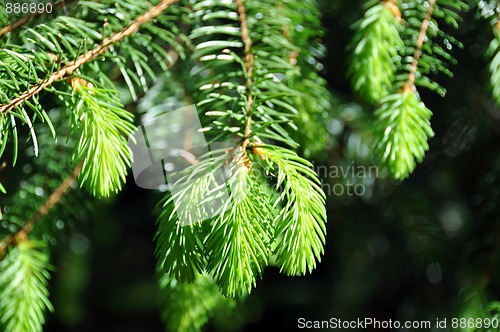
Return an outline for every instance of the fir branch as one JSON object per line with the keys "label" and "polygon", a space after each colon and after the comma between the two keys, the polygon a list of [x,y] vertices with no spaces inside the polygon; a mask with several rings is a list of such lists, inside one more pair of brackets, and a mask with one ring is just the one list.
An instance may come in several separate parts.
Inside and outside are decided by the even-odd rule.
{"label": "fir branch", "polygon": [[15,332],[40,332],[45,322],[44,314],[46,310],[52,311],[53,308],[49,300],[48,281],[50,278],[50,273],[49,256],[46,244],[42,242],[23,240],[18,246],[9,252],[6,259],[0,262],[0,323],[4,331]]}
{"label": "fir branch", "polygon": [[126,37],[131,35],[139,29],[144,24],[152,20],[178,0],[162,0],[159,4],[151,8],[149,11],[135,19],[129,26],[107,38],[98,46],[94,49],[82,55],[75,60],[70,62],[65,66],[53,73],[45,80],[39,84],[33,86],[6,104],[0,105],[0,113],[5,114],[12,109],[22,104],[26,101],[39,93],[46,88],[51,86],[55,82],[62,79],[71,74],[83,65],[95,59],[106,52],[115,44],[121,41]]}
{"label": "fir branch", "polygon": [[[205,266],[206,260],[203,254],[204,247],[203,242],[203,235],[200,223],[188,225],[182,225],[179,219],[179,214],[187,210],[188,214],[196,209],[195,205],[190,205],[191,201],[186,201],[186,206],[179,207],[175,206],[174,199],[171,195],[167,195],[160,203],[162,208],[162,212],[158,218],[158,231],[156,236],[157,244],[155,253],[158,260],[158,266],[166,275],[170,275],[180,281],[190,283],[194,282],[196,274],[202,272]],[[193,187],[187,192],[196,198],[195,204],[201,201],[200,197],[196,194],[201,186],[197,181],[192,185]],[[206,192],[202,191],[205,196]]]}
{"label": "fir branch", "polygon": [[40,207],[31,218],[27,220],[22,228],[16,232],[5,237],[0,244],[0,260],[4,258],[7,249],[11,246],[15,245],[21,241],[26,239],[34,224],[40,220],[44,216],[48,214],[61,200],[70,190],[78,175],[81,169],[81,163],[75,167],[72,173],[65,178]]}
{"label": "fir branch", "polygon": [[[442,36],[462,48],[460,42],[440,30],[433,16],[445,18],[445,22],[457,28],[460,17],[454,10],[460,10],[468,8],[466,4],[460,1],[441,0],[439,4],[436,0],[422,3],[418,1],[410,4],[412,10],[405,11],[408,23],[402,33],[405,44],[401,72],[396,78],[395,85],[397,92],[387,96],[381,100],[381,105],[375,113],[377,120],[375,143],[376,153],[395,179],[404,179],[413,171],[417,163],[422,161],[429,147],[427,140],[434,135],[433,131],[430,125],[431,112],[420,99],[416,86],[423,86],[435,91],[443,96],[447,91],[436,82],[429,78],[428,74],[442,73],[452,77],[452,72],[446,68],[444,60],[454,63],[456,60],[438,44],[431,40],[437,36]],[[421,18],[421,22],[415,20],[415,15]]]}
{"label": "fir branch", "polygon": [[172,187],[172,193],[167,194],[160,203],[162,211],[158,219],[158,230],[156,238],[157,242],[156,254],[159,261],[158,265],[164,272],[182,282],[194,283],[197,273],[203,272],[206,263],[204,239],[205,235],[201,221],[208,219],[213,215],[212,206],[213,200],[207,200],[207,196],[213,199],[222,193],[225,187],[220,185],[214,174],[221,171],[227,159],[225,153],[214,157],[200,158],[199,162],[185,170],[185,175],[175,182]]}
{"label": "fir branch", "polygon": [[[330,113],[333,108],[333,99],[330,91],[327,87],[326,81],[319,73],[324,67],[321,61],[326,50],[320,40],[324,33],[321,23],[317,0],[300,0],[286,1],[286,8],[282,1],[278,3],[278,8],[284,17],[290,19],[282,24],[282,33],[285,39],[295,47],[286,51],[285,57],[290,65],[298,70],[285,73],[284,81],[289,87],[298,92],[294,99],[294,105],[299,115],[293,120],[299,129],[292,132],[292,136],[297,142],[301,142],[300,151],[307,157],[320,154],[332,141],[328,129],[328,120],[331,116]],[[309,33],[300,32],[299,26]]]}
{"label": "fir branch", "polygon": [[[195,97],[200,111],[213,119],[209,125],[204,128],[204,132],[212,139],[220,140],[223,136],[233,136],[237,134],[241,139],[243,147],[247,148],[253,136],[255,140],[270,139],[295,147],[299,145],[290,137],[287,126],[297,130],[291,119],[296,117],[297,112],[290,98],[298,93],[284,83],[281,77],[297,70],[283,58],[284,51],[295,48],[282,36],[282,25],[286,22],[286,18],[280,15],[274,4],[258,1],[245,2],[243,27],[253,43],[250,44],[248,38],[242,37],[241,6],[238,14],[237,2],[215,2],[210,7],[204,2],[195,4],[193,8],[200,19],[199,25],[191,32],[191,38],[197,42],[193,56],[194,60],[203,64],[194,70],[199,78],[197,85],[202,92]],[[220,8],[228,23],[223,25],[209,13]],[[266,12],[266,19],[259,19],[262,12]],[[235,105],[243,112],[233,112]],[[252,112],[249,120],[248,111]],[[234,74],[227,75],[228,71]]]}
{"label": "fir branch", "polygon": [[394,78],[400,61],[397,52],[402,50],[404,45],[400,35],[401,25],[401,14],[396,4],[392,1],[381,1],[366,10],[364,17],[356,23],[357,31],[349,47],[352,48],[351,62],[348,71],[353,89],[363,98],[368,101],[374,103],[378,103],[384,97],[391,92]]}
{"label": "fir branch", "polygon": [[98,88],[92,83],[77,77],[70,80],[73,87],[73,94],[72,121],[71,125],[72,133],[76,131],[79,137],[73,153],[73,161],[82,163],[82,170],[79,176],[80,184],[96,197],[105,197],[120,190],[122,185],[126,180],[127,170],[131,163],[132,155],[127,139],[134,131],[133,120],[133,115],[125,110],[118,99],[115,91]]}
{"label": "fir branch", "polygon": [[[458,12],[463,10],[467,10],[468,6],[461,0],[454,1],[450,0],[418,1],[408,3],[408,8],[404,11],[406,22],[404,30],[401,32],[405,45],[402,55],[402,66],[396,78],[395,88],[401,91],[416,92],[416,86],[425,87],[436,92],[442,96],[446,95],[446,90],[430,76],[442,74],[452,77],[453,73],[447,68],[447,63],[455,64],[456,60],[450,53],[453,44],[460,48],[464,47],[458,40],[440,29],[437,18],[443,18],[444,22],[456,29],[462,19]],[[442,39],[444,44],[438,43],[436,39]]]}
{"label": "fir branch", "polygon": [[496,22],[493,29],[494,38],[491,41],[487,51],[487,55],[490,60],[488,68],[490,75],[490,86],[492,95],[495,102],[500,106],[500,10],[497,18],[495,15]]}
{"label": "fir branch", "polygon": [[73,172],[66,177],[61,183],[52,193],[47,199],[44,204],[40,207],[33,217],[29,219],[23,229],[25,234],[31,230],[33,224],[37,222],[44,216],[48,214],[61,200],[71,188],[80,171],[82,167],[79,163],[74,169]]}
{"label": "fir branch", "polygon": [[[302,93],[297,91],[290,80],[300,77],[301,66],[289,60],[289,53],[300,48],[284,35],[283,26],[299,25],[300,19],[291,23],[286,14],[295,12],[291,8],[285,12],[269,1],[234,1],[197,2],[193,7],[196,26],[189,36],[196,44],[192,57],[199,66],[195,66],[197,92],[193,96],[201,113],[206,115],[203,131],[211,142],[234,139],[235,133],[241,140],[241,147],[221,151],[221,158],[207,163],[202,160],[188,171],[183,185],[166,197],[162,204],[162,212],[158,220],[157,253],[160,269],[180,281],[195,282],[196,274],[205,271],[212,275],[222,294],[231,298],[250,293],[267,265],[274,247],[282,269],[288,274],[301,275],[313,269],[323,250],[326,216],[323,193],[317,184],[318,179],[307,162],[290,151],[263,144],[263,139],[281,143],[297,148],[287,129],[298,130],[292,120],[297,116],[296,101]],[[279,168],[278,187],[284,186],[286,193],[280,195],[266,186],[265,177],[257,177],[253,170],[260,163],[266,171],[273,172],[274,167]],[[290,39],[297,38],[307,47],[310,34],[297,30]],[[225,168],[224,183],[211,180],[220,166]],[[317,77],[308,75],[303,77],[317,81]],[[305,60],[314,51],[304,52]],[[310,63],[312,72],[319,68]],[[261,153],[267,148],[268,156]],[[214,204],[211,211],[204,210]]]}
{"label": "fir branch", "polygon": [[413,58],[407,80],[403,86],[403,90],[408,91],[412,91],[415,89],[414,87],[418,66],[419,61],[422,54],[422,48],[424,44],[426,38],[427,32],[431,18],[435,8],[437,0],[430,0],[426,11],[425,16],[422,22],[416,42],[414,51]]}
{"label": "fir branch", "polygon": [[[1,37],[10,32],[15,30],[24,25],[33,19],[42,15],[46,12],[42,11],[40,12],[36,12],[34,13],[21,18],[15,22],[1,29],[0,30],[0,37]],[[53,9],[54,9],[60,6],[64,6],[68,1],[64,0],[59,1],[54,3],[51,3]],[[70,1],[74,1],[75,0],[70,0]]]}
{"label": "fir branch", "polygon": [[210,271],[223,295],[227,297],[236,297],[249,293],[256,284],[257,275],[262,276],[264,268],[268,263],[270,252],[270,243],[273,236],[271,228],[273,212],[270,202],[262,191],[261,184],[252,177],[244,154],[240,153],[233,162],[229,172],[228,185],[231,190],[230,199],[226,200],[221,208],[222,212],[213,222],[212,229],[206,240],[208,259],[207,271]]}
{"label": "fir branch", "polygon": [[312,272],[324,251],[324,246],[326,238],[326,214],[325,203],[326,197],[320,186],[320,182],[310,163],[292,151],[280,147],[265,145],[260,148],[260,154],[270,162],[271,172],[276,172],[277,181],[276,188],[283,188],[283,192],[279,195],[274,203],[274,208],[283,205],[275,219],[274,252],[278,264],[283,272],[288,275],[302,275]]}
{"label": "fir branch", "polygon": [[207,274],[197,274],[194,283],[191,284],[181,283],[176,279],[168,274],[164,274],[160,271],[159,282],[160,293],[159,298],[161,314],[168,331],[186,332],[201,331],[204,325],[217,309],[230,310],[235,306],[236,300],[225,298],[219,291],[213,279]]}
{"label": "fir branch", "polygon": [[253,74],[254,56],[252,52],[252,46],[253,42],[250,36],[245,8],[243,0],[236,0],[237,9],[241,31],[241,36],[244,46],[244,66],[246,71],[245,75],[246,81],[245,80],[246,92],[246,116],[247,118],[244,129],[244,134],[242,146],[243,152],[245,152],[247,147],[250,142],[252,119],[253,96],[252,92],[253,80]]}
{"label": "fir branch", "polygon": [[10,32],[16,29],[30,21],[32,18],[40,15],[39,13],[35,13],[35,14],[30,15],[22,18],[15,22],[1,29],[0,30],[0,37],[1,37],[9,32]]}
{"label": "fir branch", "polygon": [[417,94],[412,91],[403,91],[387,96],[382,100],[382,104],[375,113],[377,124],[375,139],[375,153],[383,162],[388,168],[395,179],[404,179],[413,171],[416,166],[416,162],[422,161],[429,146],[427,142],[429,138],[435,136],[430,124],[430,120],[432,113],[419,99]]}

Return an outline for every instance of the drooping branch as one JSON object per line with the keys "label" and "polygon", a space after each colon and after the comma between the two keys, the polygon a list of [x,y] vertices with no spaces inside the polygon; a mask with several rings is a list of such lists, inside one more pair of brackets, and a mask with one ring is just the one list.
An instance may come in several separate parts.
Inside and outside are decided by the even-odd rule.
{"label": "drooping branch", "polygon": [[34,224],[40,220],[44,216],[48,214],[61,200],[69,191],[72,185],[75,181],[81,169],[81,164],[78,164],[71,174],[66,177],[39,208],[32,217],[27,220],[26,221],[21,229],[16,232],[5,237],[0,244],[0,260],[4,258],[8,247],[14,245],[18,242],[26,239]]}
{"label": "drooping branch", "polygon": [[408,91],[410,92],[414,90],[414,84],[416,79],[416,75],[420,58],[422,54],[422,48],[426,38],[427,32],[436,4],[436,0],[430,0],[427,8],[426,13],[421,25],[418,36],[416,41],[415,50],[409,72],[408,79],[403,86],[403,91]]}
{"label": "drooping branch", "polygon": [[244,61],[246,81],[245,83],[246,89],[246,114],[247,118],[244,130],[244,139],[242,145],[242,150],[245,151],[250,142],[252,120],[253,96],[252,92],[253,80],[254,55],[252,52],[252,46],[253,42],[250,36],[245,8],[242,0],[236,0],[237,9],[239,18],[241,33],[241,38],[244,44]]}
{"label": "drooping branch", "polygon": [[39,16],[36,14],[32,14],[34,15],[26,16],[20,19],[12,24],[0,29],[0,37],[1,37],[9,32],[14,30],[25,24],[30,21],[30,20],[36,16]]}
{"label": "drooping branch", "polygon": [[[0,37],[1,37],[8,33],[17,29],[27,23],[32,19],[40,16],[44,14],[43,10],[42,12],[37,12],[26,16],[21,18],[15,22],[1,29],[0,30]],[[52,4],[52,8],[56,8],[58,7],[65,6],[68,2],[72,2],[70,1],[62,0]]]}
{"label": "drooping branch", "polygon": [[87,52],[75,60],[70,62],[59,70],[53,73],[45,80],[41,84],[33,86],[6,104],[0,105],[0,113],[5,114],[10,110],[20,105],[24,102],[37,94],[57,81],[64,78],[66,75],[70,75],[81,66],[95,59],[106,52],[114,45],[135,32],[144,24],[152,20],[178,0],[162,0],[159,4],[151,8],[149,11],[135,19],[129,26],[107,38],[96,48]]}

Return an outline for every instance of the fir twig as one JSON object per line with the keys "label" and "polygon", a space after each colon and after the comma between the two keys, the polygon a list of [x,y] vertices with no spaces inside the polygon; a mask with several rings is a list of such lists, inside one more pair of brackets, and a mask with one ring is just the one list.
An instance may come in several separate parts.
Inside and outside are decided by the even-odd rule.
{"label": "fir twig", "polygon": [[21,105],[25,101],[37,94],[57,81],[72,73],[83,65],[95,59],[109,50],[114,45],[135,32],[144,24],[152,20],[178,0],[162,0],[159,4],[151,8],[149,11],[135,19],[129,26],[107,38],[97,47],[95,49],[91,50],[69,63],[58,71],[53,73],[45,80],[41,84],[33,86],[29,89],[13,99],[7,104],[0,105],[0,113],[5,114],[11,109]]}
{"label": "fir twig", "polygon": [[424,44],[428,29],[430,21],[436,5],[436,0],[430,0],[425,16],[422,22],[416,42],[415,49],[412,62],[409,73],[408,79],[403,86],[403,91],[413,91],[418,67],[419,60],[422,54],[422,48]]}
{"label": "fir twig", "polygon": [[12,24],[0,29],[0,37],[1,37],[9,32],[14,30],[25,24],[30,21],[33,17],[40,15],[41,14],[36,13],[22,18]]}
{"label": "fir twig", "polygon": [[254,56],[252,52],[252,46],[253,42],[249,34],[248,23],[245,8],[242,0],[236,0],[237,10],[238,13],[241,31],[241,38],[244,44],[244,63],[246,74],[246,80],[245,84],[246,86],[246,114],[247,118],[244,130],[244,139],[242,145],[243,152],[245,151],[250,142],[252,118],[251,112],[253,105],[253,96],[252,92],[253,78],[253,72]]}
{"label": "fir twig", "polygon": [[48,214],[61,200],[68,192],[75,181],[83,165],[79,164],[75,168],[71,174],[67,176],[40,207],[31,218],[27,220],[22,228],[16,232],[5,237],[3,241],[0,244],[0,259],[4,259],[7,248],[21,241],[26,239],[34,224],[40,220],[44,216]]}
{"label": "fir twig", "polygon": [[43,326],[45,322],[45,311],[54,311],[49,299],[48,282],[50,278],[50,271],[52,268],[49,262],[49,255],[46,243],[41,241],[21,241],[19,245],[9,252],[6,259],[0,262],[0,325],[3,331],[16,332],[39,332],[43,330]]}
{"label": "fir twig", "polygon": [[[0,30],[0,37],[1,37],[8,33],[17,29],[27,23],[32,19],[40,16],[45,13],[42,11],[40,12],[36,12],[34,13],[21,18],[15,22],[1,29]],[[70,1],[62,0],[51,4],[52,8],[56,8],[65,4]]]}
{"label": "fir twig", "polygon": [[352,52],[351,61],[348,72],[353,88],[362,98],[371,103],[376,104],[380,103],[381,99],[391,93],[393,84],[400,61],[399,58],[399,51],[404,49],[404,43],[401,37],[400,33],[402,26],[402,21],[401,14],[397,5],[392,1],[382,1],[378,3],[374,2],[369,2],[371,5],[366,11],[362,19],[355,23],[357,30],[349,46]]}

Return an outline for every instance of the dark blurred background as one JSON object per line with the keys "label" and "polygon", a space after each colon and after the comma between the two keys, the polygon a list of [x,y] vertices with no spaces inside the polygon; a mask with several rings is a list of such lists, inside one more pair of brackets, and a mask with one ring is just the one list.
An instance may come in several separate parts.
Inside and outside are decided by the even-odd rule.
{"label": "dark blurred background", "polygon": [[[455,48],[453,53],[459,64],[452,67],[455,78],[439,77],[438,81],[449,91],[444,98],[420,89],[422,98],[433,113],[432,126],[436,133],[426,158],[410,178],[401,183],[391,181],[381,169],[377,179],[363,180],[364,195],[337,195],[330,193],[328,197],[328,234],[324,257],[313,274],[303,277],[285,277],[275,268],[268,268],[254,291],[232,312],[217,314],[206,329],[212,331],[295,330],[300,316],[310,320],[324,320],[333,317],[344,319],[371,317],[381,320],[432,320],[447,317],[458,317],[479,299],[485,303],[498,299],[499,276],[496,259],[500,244],[500,111],[491,100],[487,82],[485,50],[492,37],[489,24],[478,19],[473,8],[464,17],[461,28],[451,33],[464,43],[463,49]],[[154,252],[155,210],[158,194],[138,188],[130,177],[124,192],[113,200],[100,204],[90,217],[68,241],[70,250],[58,251],[55,263],[58,267],[51,282],[55,313],[50,316],[46,331],[164,331],[156,305],[157,295]],[[336,97],[329,128],[332,144],[315,157],[317,166],[368,165],[372,162],[368,147],[372,108],[365,105],[351,92],[346,76],[348,52],[346,48],[353,33],[350,27],[362,14],[362,0],[333,1],[323,0],[321,4],[326,33],[323,40],[328,52],[323,73]],[[346,178],[323,178],[325,185],[345,184]]]}

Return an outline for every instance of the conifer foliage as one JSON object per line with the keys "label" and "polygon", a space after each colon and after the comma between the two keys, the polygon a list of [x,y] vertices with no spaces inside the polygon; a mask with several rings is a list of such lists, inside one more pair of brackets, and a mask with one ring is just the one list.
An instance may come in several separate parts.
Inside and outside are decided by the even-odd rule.
{"label": "conifer foliage", "polygon": [[9,252],[7,256],[0,264],[0,289],[2,296],[0,303],[1,321],[6,331],[36,331],[41,330],[45,320],[45,310],[52,310],[52,306],[48,299],[48,293],[47,284],[50,277],[47,248],[43,243],[26,240],[21,240],[17,246]]}
{"label": "conifer foliage", "polygon": [[492,27],[493,33],[493,37],[490,43],[487,54],[490,61],[489,68],[491,89],[493,98],[497,104],[500,104],[500,18],[500,5],[496,2],[481,1],[479,5],[480,9],[482,9],[482,16],[489,22]]}
{"label": "conifer foliage", "polygon": [[[124,187],[134,158],[128,140],[135,127],[158,114],[158,107],[142,107],[159,103],[161,107],[176,109],[195,104],[209,152],[189,159],[189,167],[175,174],[178,180],[160,191],[155,239],[160,309],[166,328],[173,331],[200,331],[217,309],[228,310],[251,293],[270,265],[289,277],[313,273],[324,252],[327,228],[326,197],[310,158],[330,147],[334,99],[321,74],[323,63],[322,27],[317,0],[151,0],[57,1],[51,11],[32,12],[13,22],[6,1],[0,0],[0,251],[0,330],[31,332],[42,331],[48,312],[52,311],[48,284],[53,270],[50,259],[55,244],[63,247],[65,238],[93,209],[93,201],[118,194]],[[375,159],[396,179],[406,179],[424,159],[434,132],[431,126],[432,111],[425,105],[419,92],[424,88],[443,96],[446,91],[436,80],[441,74],[452,76],[453,49],[462,45],[453,35],[469,5],[460,0],[368,0],[361,19],[353,25],[353,36],[348,48],[349,64],[348,75],[355,93],[373,110],[369,126]],[[493,30],[488,56],[492,98],[500,105],[500,10],[495,1],[480,1],[483,15]],[[498,316],[498,303],[490,304],[490,314]],[[49,0],[32,0],[46,5]]]}
{"label": "conifer foliage", "polygon": [[[302,93],[287,85],[283,77],[302,75],[289,56],[300,50],[282,30],[294,31],[295,24],[286,16],[285,3],[279,5],[262,1],[238,1],[233,2],[213,1],[195,3],[193,7],[194,22],[190,38],[195,43],[191,61],[199,83],[194,88],[200,92],[194,94],[200,111],[208,116],[204,131],[210,139],[236,139],[240,142],[227,156],[213,160],[217,169],[227,164],[230,199],[222,204],[216,216],[209,221],[210,227],[194,224],[187,227],[174,226],[176,219],[173,199],[167,199],[163,205],[164,211],[160,217],[157,255],[162,261],[165,272],[172,273],[181,280],[192,282],[196,273],[209,272],[224,296],[232,297],[249,293],[274,255],[281,270],[288,275],[301,275],[312,271],[323,252],[326,228],[325,197],[309,162],[299,157],[287,147],[279,147],[270,143],[280,143],[293,148],[298,146],[289,133],[297,129],[293,121],[299,111],[295,107],[296,98]],[[199,197],[216,199],[219,192],[205,185],[212,173],[206,172],[199,180],[192,182],[190,191],[199,193]],[[191,172],[198,174],[207,164],[203,161],[193,166]],[[265,190],[271,185],[275,189],[274,199],[270,200]],[[274,176],[276,184],[265,180]],[[312,15],[313,11],[306,11],[305,15]],[[207,214],[202,211],[195,215]]]}
{"label": "conifer foliage", "polygon": [[[147,111],[136,117],[123,106],[148,98],[148,92],[160,74],[172,81],[164,90],[180,85],[185,96],[175,101],[179,107],[192,100],[197,106],[208,142],[225,142],[233,147],[216,150],[194,162],[180,177],[186,181],[181,190],[166,193],[159,205],[158,232],[156,237],[159,281],[165,324],[172,330],[188,331],[200,329],[217,307],[234,305],[226,298],[241,297],[250,293],[268,265],[277,265],[286,275],[301,275],[312,272],[324,251],[326,228],[325,196],[310,162],[298,156],[295,151],[303,140],[303,151],[316,152],[323,147],[298,129],[303,125],[323,131],[323,143],[328,139],[324,126],[313,126],[327,119],[331,101],[325,82],[319,75],[321,48],[318,38],[321,34],[316,1],[210,0],[192,2],[167,0],[138,3],[132,0],[75,2],[68,6],[56,2],[54,11],[38,13],[13,22],[2,6],[0,38],[0,156],[12,165],[32,162],[24,153],[27,141],[33,148],[27,155],[50,163],[53,167],[36,167],[38,174],[48,180],[53,170],[63,181],[36,182],[35,186],[0,186],[7,195],[27,195],[33,189],[37,204],[18,210],[13,202],[3,216],[9,226],[2,230],[0,282],[0,324],[9,331],[41,331],[48,311],[52,310],[47,285],[50,276],[49,253],[52,247],[39,244],[42,238],[56,244],[59,231],[50,225],[53,212],[64,213],[57,203],[69,199],[76,180],[88,194],[98,198],[109,196],[122,190],[133,156],[127,142],[136,124],[149,115]],[[206,210],[207,202],[218,200],[223,191],[230,195],[213,210]],[[218,183],[212,174],[219,169],[226,173],[226,183]],[[175,305],[179,296],[192,298],[189,306]],[[57,153],[50,155],[48,146],[55,148]],[[179,221],[190,219],[188,225]],[[196,80],[184,80],[193,75]]]}
{"label": "conifer foliage", "polygon": [[388,169],[395,179],[405,179],[423,159],[429,147],[427,141],[434,135],[430,123],[432,113],[420,99],[417,87],[425,87],[444,96],[446,90],[431,78],[439,73],[452,76],[452,72],[447,67],[447,63],[455,63],[454,59],[450,53],[454,45],[461,47],[461,43],[440,28],[443,23],[450,25],[456,29],[461,18],[460,13],[469,7],[462,1],[435,0],[425,1],[389,1],[370,1],[364,18],[357,23],[357,32],[353,40],[353,50],[351,73],[353,89],[369,102],[376,106],[375,116],[376,126],[374,137],[374,145],[379,159]]}

